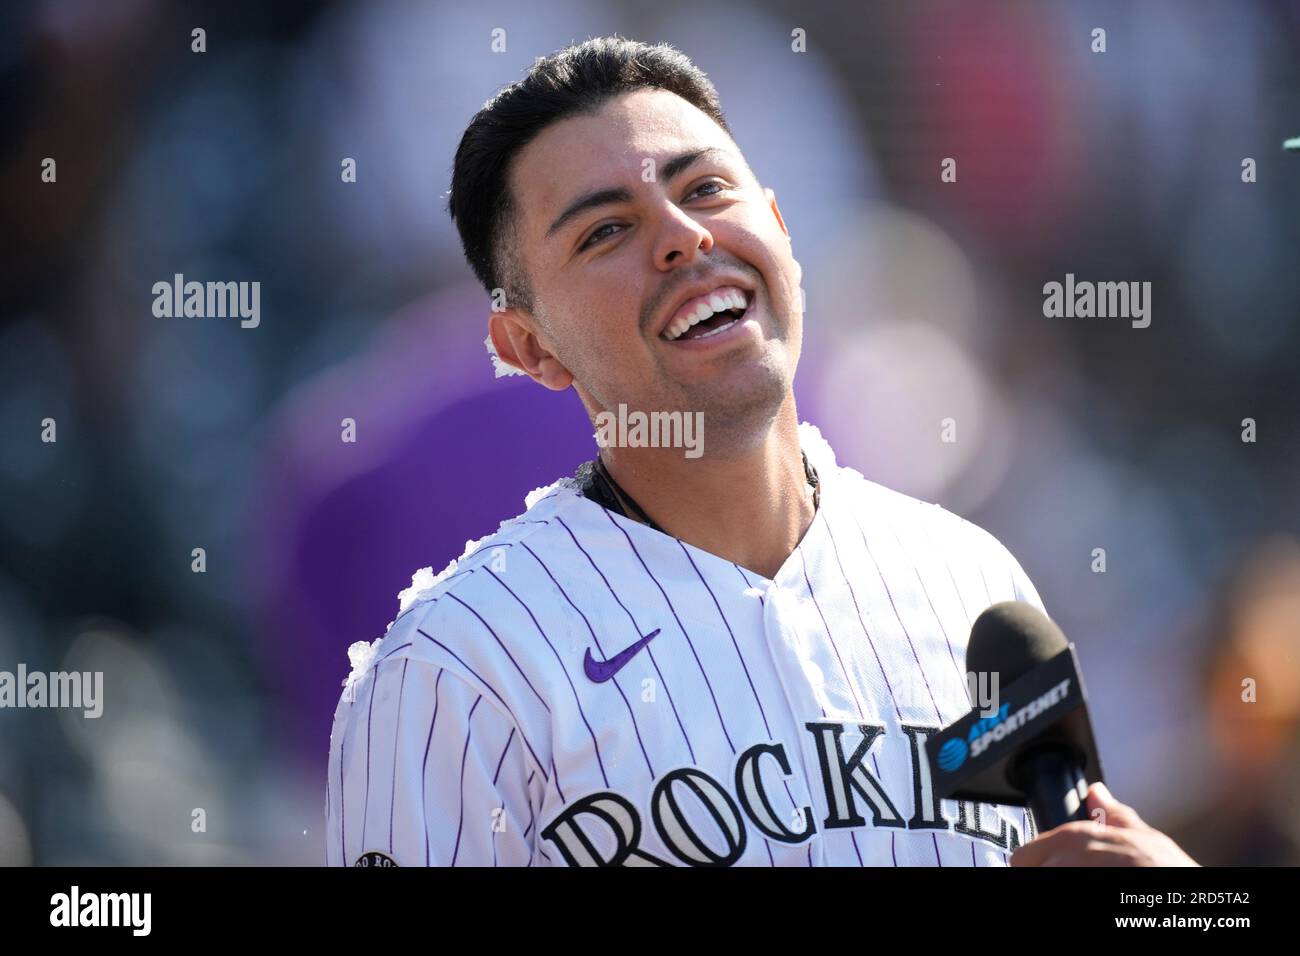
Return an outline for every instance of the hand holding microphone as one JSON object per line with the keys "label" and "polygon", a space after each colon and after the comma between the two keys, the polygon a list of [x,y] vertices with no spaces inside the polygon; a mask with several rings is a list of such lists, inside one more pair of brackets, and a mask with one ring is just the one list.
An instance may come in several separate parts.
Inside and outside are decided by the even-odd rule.
{"label": "hand holding microphone", "polygon": [[1044,833],[1017,849],[1011,856],[1011,866],[1200,866],[1169,837],[1145,823],[1133,808],[1115,799],[1103,782],[1089,786],[1086,803],[1089,820],[1069,822]]}
{"label": "hand holding microphone", "polygon": [[[1135,810],[1113,798],[1102,780],[1101,765],[1087,711],[1086,697],[1075,651],[1058,627],[1037,608],[1022,602],[1005,602],[988,607],[974,622],[967,648],[967,672],[979,678],[971,689],[974,710],[937,734],[927,748],[931,776],[939,797],[1029,807],[1040,835],[1012,853],[1012,865],[1198,865],[1167,836],[1143,822]],[[992,700],[976,690],[976,686],[992,690]]]}

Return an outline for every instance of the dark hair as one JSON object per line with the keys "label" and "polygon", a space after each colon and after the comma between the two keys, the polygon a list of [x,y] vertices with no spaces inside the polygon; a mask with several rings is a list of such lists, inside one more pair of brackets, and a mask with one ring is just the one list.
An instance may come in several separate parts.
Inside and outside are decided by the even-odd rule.
{"label": "dark hair", "polygon": [[702,111],[730,135],[714,85],[683,53],[666,44],[651,45],[618,37],[592,38],[536,60],[525,78],[499,91],[471,120],[456,151],[448,209],[459,231],[466,258],[486,290],[504,289],[510,304],[532,309],[531,289],[512,249],[516,199],[509,192],[508,173],[511,162],[520,150],[549,125],[568,116],[594,112],[610,98],[647,87],[673,92]]}

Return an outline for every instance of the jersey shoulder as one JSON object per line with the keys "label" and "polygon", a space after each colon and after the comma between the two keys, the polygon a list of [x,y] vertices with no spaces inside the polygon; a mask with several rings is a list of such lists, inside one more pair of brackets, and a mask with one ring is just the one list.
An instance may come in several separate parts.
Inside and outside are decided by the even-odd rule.
{"label": "jersey shoulder", "polygon": [[525,499],[525,512],[501,522],[498,531],[476,540],[467,541],[462,555],[448,563],[441,572],[434,574],[431,566],[417,570],[412,576],[411,585],[398,593],[399,613],[388,627],[389,632],[405,617],[413,613],[426,620],[440,600],[454,594],[468,595],[476,589],[470,582],[477,571],[481,584],[484,572],[493,572],[509,566],[509,550],[544,547],[554,535],[559,519],[585,501],[575,480],[567,478],[531,492]]}
{"label": "jersey shoulder", "polygon": [[883,514],[899,535],[914,534],[929,547],[969,554],[983,567],[1001,575],[1010,573],[1015,583],[1015,597],[1041,607],[1041,601],[1016,557],[997,537],[985,528],[937,503],[918,498],[868,479],[855,469],[837,463],[833,452],[815,427],[805,423],[801,427],[801,441],[812,460],[820,460],[819,471],[832,475],[839,502],[860,515]]}
{"label": "jersey shoulder", "polygon": [[353,668],[344,683],[344,698],[355,697],[358,686],[370,676],[376,663],[402,659],[446,670],[484,695],[485,701],[524,727],[546,714],[546,699],[554,679],[562,679],[554,649],[572,627],[573,607],[562,586],[561,559],[556,554],[571,530],[593,520],[587,509],[600,507],[583,496],[577,480],[566,478],[528,494],[523,512],[503,522],[495,533],[467,542],[464,552],[435,575],[431,566],[415,571],[410,585],[398,594],[398,613],[379,640],[354,643],[348,653]]}

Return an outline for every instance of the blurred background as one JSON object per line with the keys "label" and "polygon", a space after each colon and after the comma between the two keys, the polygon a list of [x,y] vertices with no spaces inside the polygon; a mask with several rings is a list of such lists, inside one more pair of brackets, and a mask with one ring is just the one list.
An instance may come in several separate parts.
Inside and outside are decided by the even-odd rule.
{"label": "blurred background", "polygon": [[[104,671],[105,713],[0,709],[0,863],[323,863],[324,779],[330,724],[352,642],[381,637],[414,570],[443,565],[597,450],[578,400],[494,374],[483,346],[487,300],[464,262],[445,204],[454,147],[474,110],[539,56],[587,36],[613,33],[677,45],[712,77],[750,166],[778,194],[806,280],[805,350],[796,389],[802,417],[819,425],[842,460],[880,483],[943,505],[993,532],[1021,561],[1051,613],[1080,649],[1110,788],[1204,863],[1300,864],[1300,161],[1280,144],[1300,132],[1300,2],[843,3],[425,2],[7,2],[0,25],[0,669]],[[1151,282],[1153,322],[1043,317],[1043,284],[1077,279]],[[152,285],[185,278],[261,282],[261,321],[154,317]],[[937,440],[946,417],[957,420],[957,442]],[[944,158],[957,159],[957,182],[939,181]],[[57,160],[57,182],[41,182],[44,158]],[[793,29],[806,30],[807,53],[791,52]],[[356,420],[356,442],[340,441],[342,419]],[[341,181],[343,158],[356,160],[357,182]],[[206,53],[191,52],[194,28],[206,30]],[[1244,158],[1255,159],[1257,182],[1242,183]],[[45,418],[57,422],[57,442],[40,440]],[[1106,52],[1092,53],[1094,28],[1106,30]],[[1242,442],[1244,418],[1256,420],[1257,441]],[[206,832],[191,832],[193,809],[205,810]],[[1256,703],[1241,701],[1245,679],[1257,681]]]}

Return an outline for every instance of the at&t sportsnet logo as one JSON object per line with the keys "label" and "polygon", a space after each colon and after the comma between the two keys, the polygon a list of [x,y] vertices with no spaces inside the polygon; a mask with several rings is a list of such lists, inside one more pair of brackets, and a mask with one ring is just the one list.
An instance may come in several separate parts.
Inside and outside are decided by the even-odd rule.
{"label": "at&t sportsnet logo", "polygon": [[981,719],[972,725],[966,739],[954,737],[945,742],[939,750],[937,762],[941,770],[951,773],[961,767],[968,757],[978,757],[993,743],[998,742],[1064,699],[1067,693],[1070,678],[1066,678],[1051,689],[1015,712],[1010,714],[1010,702],[1004,702],[995,714]]}
{"label": "at&t sportsnet logo", "polygon": [[938,764],[945,772],[952,772],[961,766],[965,761],[968,755],[968,749],[966,743],[959,737],[953,737],[941,747],[938,757]]}

